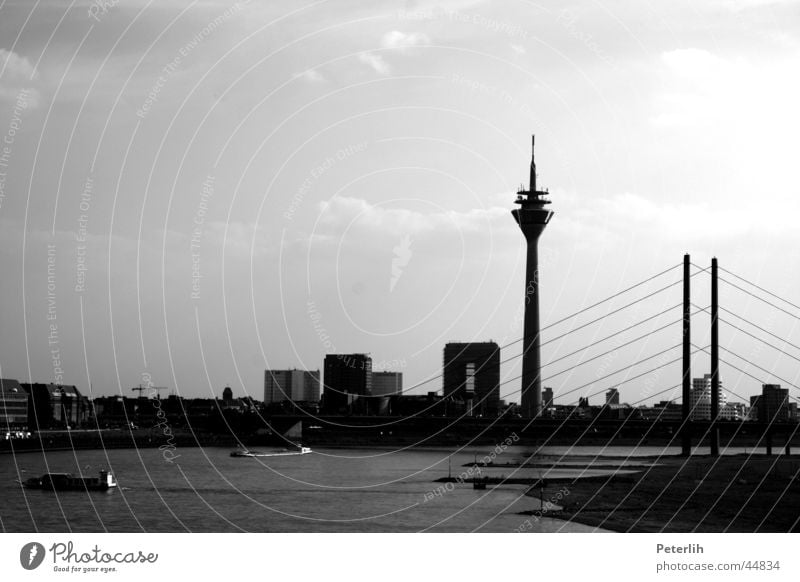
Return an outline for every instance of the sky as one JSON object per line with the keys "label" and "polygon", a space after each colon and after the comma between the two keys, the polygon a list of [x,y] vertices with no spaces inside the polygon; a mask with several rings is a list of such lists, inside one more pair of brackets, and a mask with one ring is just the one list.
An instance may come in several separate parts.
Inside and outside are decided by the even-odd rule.
{"label": "sky", "polygon": [[[74,384],[84,393],[133,395],[131,388],[148,382],[188,397],[220,396],[223,388],[262,399],[264,369],[320,369],[326,353],[370,352],[375,368],[403,371],[405,389],[414,395],[441,389],[442,348],[449,341],[497,341],[503,348],[501,396],[518,402],[525,260],[524,241],[510,213],[518,186],[527,180],[531,133],[536,135],[539,186],[549,188],[554,216],[539,243],[544,379],[564,405],[617,386],[625,402],[644,403],[679,397],[679,319],[680,284],[614,314],[616,309],[680,280],[679,268],[585,312],[569,316],[681,262],[686,252],[701,269],[716,255],[722,267],[800,306],[800,276],[796,267],[800,114],[800,6],[790,1],[751,0],[691,2],[531,2],[520,0],[444,0],[440,2],[295,2],[4,0],[0,10],[0,376],[17,380]],[[778,310],[732,286],[757,290],[723,272],[720,304],[732,312],[721,325],[722,380],[733,403],[760,391],[760,382],[780,383],[800,397],[800,309],[765,294]],[[699,349],[708,346],[709,274],[700,271],[693,279],[693,339]],[[693,358],[694,376],[709,372],[709,356],[701,350]],[[642,325],[595,345],[597,341],[637,322]]]}

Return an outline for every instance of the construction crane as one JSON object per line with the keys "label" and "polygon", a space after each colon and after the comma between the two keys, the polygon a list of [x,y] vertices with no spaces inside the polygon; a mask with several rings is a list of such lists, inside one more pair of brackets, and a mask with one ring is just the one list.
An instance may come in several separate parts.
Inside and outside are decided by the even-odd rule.
{"label": "construction crane", "polygon": [[147,390],[151,390],[156,391],[156,395],[160,400],[160,396],[159,392],[163,390],[167,390],[167,387],[159,387],[151,386],[145,387],[140,384],[140,385],[130,390],[139,392],[139,398],[143,398],[142,393]]}

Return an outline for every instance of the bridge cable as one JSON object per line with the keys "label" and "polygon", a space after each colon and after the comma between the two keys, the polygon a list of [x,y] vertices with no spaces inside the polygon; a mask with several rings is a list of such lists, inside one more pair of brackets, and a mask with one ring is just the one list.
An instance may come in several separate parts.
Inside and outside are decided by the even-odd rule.
{"label": "bridge cable", "polygon": [[800,306],[799,306],[788,300],[738,275],[726,269],[719,267],[719,269],[748,284],[771,296],[784,302],[799,310],[800,310]]}
{"label": "bridge cable", "polygon": [[[792,354],[784,350],[751,333],[735,324],[720,317],[719,321],[753,338],[762,343],[787,356],[799,362],[800,362],[800,359]],[[738,317],[753,326],[758,328],[788,344],[800,350],[800,348],[781,338],[764,330],[755,324],[744,318]],[[709,308],[699,309],[700,311],[709,313]],[[728,310],[725,311],[735,316],[736,314]]]}

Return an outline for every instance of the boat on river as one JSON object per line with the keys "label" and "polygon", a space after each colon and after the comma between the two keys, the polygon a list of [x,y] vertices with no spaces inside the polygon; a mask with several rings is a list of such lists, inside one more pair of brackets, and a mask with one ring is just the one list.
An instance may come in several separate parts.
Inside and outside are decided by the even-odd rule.
{"label": "boat on river", "polygon": [[75,476],[70,473],[47,473],[41,476],[27,479],[21,484],[26,488],[53,491],[106,491],[112,488],[117,487],[117,483],[113,475],[109,471],[101,470],[98,477],[91,477]]}
{"label": "boat on river", "polygon": [[231,452],[230,457],[268,457],[293,456],[307,454],[312,452],[311,448],[301,446],[296,449],[277,449],[266,451],[256,451],[242,448],[235,451]]}

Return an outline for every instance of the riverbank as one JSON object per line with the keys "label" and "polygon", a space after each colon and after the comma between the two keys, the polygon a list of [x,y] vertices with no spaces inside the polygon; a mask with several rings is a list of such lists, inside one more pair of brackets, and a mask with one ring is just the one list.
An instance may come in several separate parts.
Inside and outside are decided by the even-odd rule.
{"label": "riverbank", "polygon": [[[561,508],[546,511],[546,516],[620,532],[793,532],[800,531],[800,457],[753,455],[732,455],[723,457],[694,456],[688,459],[680,457],[644,458],[639,460],[656,464],[632,475],[626,474],[623,478],[611,476],[601,479],[550,479],[542,497],[547,500],[550,493],[563,488],[569,492],[559,502]],[[540,489],[535,486],[528,490],[527,495],[540,498]],[[538,515],[540,511],[528,511],[529,515]]]}
{"label": "riverbank", "polygon": [[[38,433],[29,438],[0,441],[0,454],[11,454],[34,453],[69,450],[141,449],[148,448],[185,448],[201,446],[236,446],[240,443],[231,436],[188,431],[180,429],[166,433],[149,429],[102,429],[96,430],[52,431]],[[250,440],[246,444],[263,444]]]}

